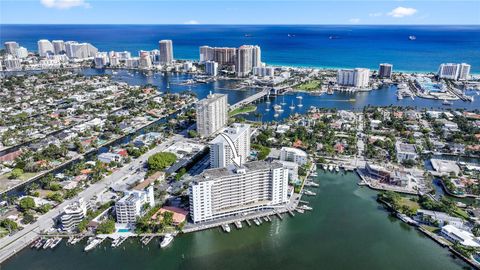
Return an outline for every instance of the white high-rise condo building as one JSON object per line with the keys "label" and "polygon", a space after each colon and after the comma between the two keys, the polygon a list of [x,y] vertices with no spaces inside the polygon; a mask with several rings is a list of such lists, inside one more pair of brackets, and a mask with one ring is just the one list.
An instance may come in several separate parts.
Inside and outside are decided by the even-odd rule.
{"label": "white high-rise condo building", "polygon": [[458,80],[468,80],[469,78],[470,71],[471,67],[470,65],[465,63],[462,63],[460,64],[459,65]]}
{"label": "white high-rise condo building", "polygon": [[442,79],[461,80],[468,80],[471,67],[469,64],[463,63],[458,64],[456,63],[444,63],[439,66],[438,75],[438,77]]}
{"label": "white high-rise condo building", "polygon": [[5,70],[10,71],[20,70],[22,68],[21,65],[21,60],[17,58],[12,55],[6,55],[6,56],[3,61],[3,64],[5,68]]}
{"label": "white high-rise condo building", "polygon": [[98,51],[98,49],[89,43],[79,43],[75,41],[68,41],[66,42],[65,43],[65,48],[66,54],[69,58],[74,59],[81,59],[94,57]]}
{"label": "white high-rise condo building", "polygon": [[16,54],[16,50],[19,48],[19,44],[16,42],[12,41],[8,41],[4,43],[5,50],[7,54],[15,55]]}
{"label": "white high-rise condo building", "polygon": [[256,45],[252,47],[252,66],[255,67],[260,67],[262,66],[261,57],[261,50],[260,46]]}
{"label": "white high-rise condo building", "polygon": [[214,48],[213,48],[209,46],[202,46],[199,48],[200,54],[200,63],[203,63],[209,61],[213,61],[214,59]]}
{"label": "white high-rise condo building", "polygon": [[378,74],[380,78],[390,78],[392,76],[393,66],[392,64],[385,63],[381,63],[379,67],[379,72]]}
{"label": "white high-rise condo building", "polygon": [[94,63],[96,68],[103,68],[107,65],[109,61],[108,54],[105,52],[98,52],[94,58]]}
{"label": "white high-rise condo building", "polygon": [[52,41],[54,52],[55,55],[64,54],[65,52],[65,42],[62,40],[54,40]]}
{"label": "white high-rise condo building", "polygon": [[115,203],[115,208],[117,223],[126,224],[134,224],[138,217],[142,216],[145,212],[144,205],[147,204],[152,208],[155,204],[154,199],[153,186],[149,186],[143,191],[133,190],[125,192],[125,196]]}
{"label": "white high-rise condo building", "polygon": [[172,40],[161,40],[160,42],[159,40],[160,59],[160,63],[163,64],[171,64],[173,61],[173,45]]}
{"label": "white high-rise condo building", "polygon": [[38,52],[41,58],[42,57],[46,57],[49,55],[53,55],[54,53],[54,49],[52,43],[48,40],[44,39],[37,41],[38,48]]}
{"label": "white high-rise condo building", "polygon": [[363,88],[368,86],[369,82],[370,71],[369,69],[361,68],[357,68],[353,69],[340,69],[337,74],[337,84],[344,86],[351,86]]}
{"label": "white high-rise condo building", "polygon": [[87,203],[85,202],[83,198],[81,198],[66,207],[65,206],[63,214],[60,217],[61,226],[62,230],[66,231],[70,231],[70,232],[75,230],[80,222],[85,218],[87,213],[88,207]]}
{"label": "white high-rise condo building", "polygon": [[253,67],[253,74],[254,76],[263,77],[274,77],[275,74],[274,73],[275,70],[274,67]]}
{"label": "white high-rise condo building", "polygon": [[148,69],[152,67],[152,61],[150,55],[150,53],[145,51],[142,51],[140,54],[138,66],[140,67],[138,68]]}
{"label": "white high-rise condo building", "polygon": [[208,75],[213,76],[217,76],[218,74],[218,63],[213,61],[206,61],[205,64],[205,73]]}
{"label": "white high-rise condo building", "polygon": [[[211,168],[226,167],[234,163],[233,158],[239,155],[241,164],[245,164],[250,153],[250,125],[238,123],[235,123],[224,129],[221,134],[216,136],[210,143],[210,164]],[[233,144],[234,149],[231,148]]]}
{"label": "white high-rise condo building", "polygon": [[207,137],[217,132],[225,126],[228,120],[228,110],[227,95],[223,94],[209,94],[206,98],[201,100],[196,103],[196,114],[197,128],[198,134],[202,137]]}
{"label": "white high-rise condo building", "polygon": [[202,174],[195,176],[190,185],[189,191],[190,205],[190,213],[194,223],[204,222],[255,211],[267,209],[272,209],[284,206],[288,201],[288,170],[283,168],[281,164],[262,161],[248,162],[241,166],[232,166],[205,170]]}
{"label": "white high-rise condo building", "polygon": [[24,47],[18,47],[16,50],[16,57],[22,59],[26,58],[27,56],[28,58],[28,50]]}

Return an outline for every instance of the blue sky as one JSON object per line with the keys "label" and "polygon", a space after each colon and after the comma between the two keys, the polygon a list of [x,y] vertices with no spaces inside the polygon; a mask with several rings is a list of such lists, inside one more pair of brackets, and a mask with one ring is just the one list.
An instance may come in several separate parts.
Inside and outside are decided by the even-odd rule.
{"label": "blue sky", "polygon": [[476,0],[464,1],[457,1],[445,0],[441,1],[425,0],[407,1],[395,0],[353,1],[342,0],[338,1],[318,0],[297,1],[285,0],[265,0],[261,1],[245,0],[241,1],[227,0],[201,1],[169,0],[19,0],[0,0],[0,24],[458,24],[471,24],[480,25],[480,1]]}

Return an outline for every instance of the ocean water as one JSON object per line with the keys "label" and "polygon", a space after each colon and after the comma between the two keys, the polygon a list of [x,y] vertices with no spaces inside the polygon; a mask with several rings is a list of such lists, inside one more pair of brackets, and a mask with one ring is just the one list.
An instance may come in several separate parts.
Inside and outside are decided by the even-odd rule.
{"label": "ocean water", "polygon": [[[465,62],[471,64],[473,73],[480,73],[480,26],[349,26],[294,25],[276,26],[256,25],[252,26],[238,25],[0,25],[0,42],[14,40],[31,50],[37,50],[36,42],[40,39],[57,39],[83,41],[92,43],[102,51],[131,51],[134,56],[140,50],[149,50],[158,48],[158,41],[162,39],[172,39],[174,46],[174,56],[179,59],[199,59],[198,47],[203,45],[218,46],[239,46],[243,44],[256,44],[262,46],[262,60],[268,64],[311,67],[364,67],[377,69],[379,63],[386,62],[394,64],[394,69],[404,71],[436,72],[440,63],[449,62]],[[407,38],[412,34],[418,38],[413,42]],[[330,36],[337,37],[329,40]]]}

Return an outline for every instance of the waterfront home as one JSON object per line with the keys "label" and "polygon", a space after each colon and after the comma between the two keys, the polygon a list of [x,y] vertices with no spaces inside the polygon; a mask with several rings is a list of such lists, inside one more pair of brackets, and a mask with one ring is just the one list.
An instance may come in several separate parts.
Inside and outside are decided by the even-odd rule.
{"label": "waterfront home", "polygon": [[456,217],[451,216],[444,212],[426,210],[424,209],[420,209],[418,210],[417,211],[417,215],[416,219],[419,221],[430,225],[434,223],[435,221],[438,222],[438,227],[442,227],[448,224],[453,226],[459,229],[466,229],[468,228],[464,223],[463,219]]}
{"label": "waterfront home", "polygon": [[464,230],[458,228],[452,225],[447,225],[442,227],[441,232],[442,236],[443,236],[450,241],[461,244],[461,245],[469,247],[480,247],[480,242],[479,238],[474,236],[471,232]]}
{"label": "waterfront home", "polygon": [[416,160],[418,157],[415,146],[416,145],[404,143],[397,141],[395,145],[396,150],[397,160],[399,162],[401,162],[405,160]]}
{"label": "waterfront home", "polygon": [[103,153],[98,156],[98,160],[103,163],[107,163],[108,164],[113,161],[116,162],[120,162],[122,161],[122,157],[120,154],[112,153]]}
{"label": "waterfront home", "polygon": [[173,213],[172,218],[173,220],[172,225],[176,226],[186,221],[186,218],[189,212],[181,208],[169,206],[165,206],[161,208],[151,217],[152,220],[161,221],[163,218],[163,214],[166,212]]}

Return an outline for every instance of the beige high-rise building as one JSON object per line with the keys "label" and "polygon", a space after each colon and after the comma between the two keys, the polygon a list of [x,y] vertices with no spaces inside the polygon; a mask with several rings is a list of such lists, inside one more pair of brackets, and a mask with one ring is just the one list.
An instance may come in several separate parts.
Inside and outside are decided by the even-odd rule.
{"label": "beige high-rise building", "polygon": [[[233,160],[234,156],[239,156],[241,164],[246,163],[247,159],[250,154],[250,125],[241,123],[235,123],[230,126],[224,129],[221,134],[216,136],[210,143],[210,167],[213,168],[226,167],[232,164],[235,164]],[[226,136],[230,141],[235,149],[232,149],[230,144],[224,136]]]}
{"label": "beige high-rise building", "polygon": [[252,71],[253,65],[253,46],[249,45],[244,45],[240,47],[239,48],[237,54],[237,60],[235,66],[235,70],[238,77],[242,77],[246,76]]}
{"label": "beige high-rise building", "polygon": [[173,52],[173,45],[172,40],[161,40],[160,42],[159,40],[160,59],[160,63],[163,64],[170,64],[172,63],[174,59]]}
{"label": "beige high-rise building", "polygon": [[206,98],[201,100],[197,102],[196,107],[197,133],[202,137],[207,137],[217,132],[225,126],[228,120],[228,110],[227,95],[223,94],[210,94]]}
{"label": "beige high-rise building", "polygon": [[54,48],[52,44],[49,40],[44,39],[37,41],[38,48],[38,52],[40,56],[41,57],[45,57],[49,55],[50,54],[54,54]]}

